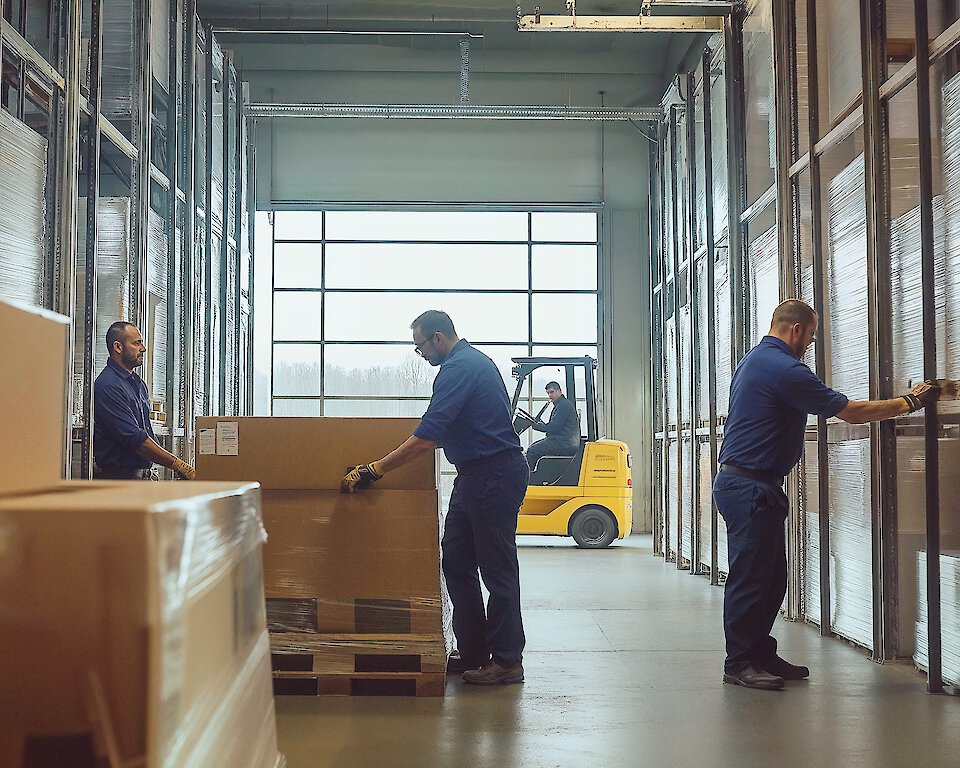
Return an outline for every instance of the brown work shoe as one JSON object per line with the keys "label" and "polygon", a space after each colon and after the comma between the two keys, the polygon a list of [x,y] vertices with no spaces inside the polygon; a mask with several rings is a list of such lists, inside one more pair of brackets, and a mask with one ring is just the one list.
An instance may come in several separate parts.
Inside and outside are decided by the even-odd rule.
{"label": "brown work shoe", "polygon": [[490,685],[520,683],[524,681],[524,671],[521,663],[506,668],[492,660],[482,667],[464,672],[462,678],[465,683],[477,685]]}

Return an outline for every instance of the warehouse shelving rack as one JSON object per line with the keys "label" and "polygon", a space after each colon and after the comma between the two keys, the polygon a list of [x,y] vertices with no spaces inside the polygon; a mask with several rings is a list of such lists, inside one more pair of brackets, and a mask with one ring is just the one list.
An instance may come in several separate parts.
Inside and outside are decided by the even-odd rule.
{"label": "warehouse shelving rack", "polygon": [[[193,448],[193,417],[217,409],[224,414],[249,413],[251,402],[248,369],[251,363],[250,324],[251,251],[249,150],[241,82],[235,67],[197,17],[195,0],[124,0],[104,6],[101,0],[5,0],[0,36],[3,56],[3,105],[16,119],[47,130],[46,240],[41,304],[75,319],[76,337],[69,355],[80,390],[68,386],[70,424],[65,425],[64,468],[66,476],[89,477],[92,472],[92,384],[97,372],[95,351],[105,329],[97,324],[97,297],[99,200],[120,190],[130,201],[130,240],[125,317],[141,327],[149,350],[143,378],[158,376],[151,394],[166,403],[166,421],[155,429],[167,448],[190,459]],[[198,132],[212,133],[207,124],[214,116],[199,105],[219,88],[228,95],[217,118],[223,137],[219,190],[214,190],[212,163],[194,150]],[[220,221],[216,273],[200,236],[215,220]],[[233,318],[231,328],[221,324],[217,340],[209,332],[213,315]],[[201,62],[209,75],[216,64],[222,76],[199,81],[196,73]],[[216,300],[210,303],[199,290],[204,281]],[[215,344],[219,354],[204,360],[203,351]],[[78,212],[80,198],[86,202],[83,221]],[[230,281],[210,281],[220,274],[230,274]],[[207,363],[195,376],[198,361]]]}
{"label": "warehouse shelving rack", "polygon": [[[943,310],[944,238],[952,220],[944,209],[957,190],[935,191],[948,172],[936,167],[937,152],[959,154],[960,134],[940,115],[943,147],[933,147],[934,110],[951,108],[960,59],[960,16],[953,6],[930,6],[923,0],[901,3],[754,0],[734,5],[723,35],[709,40],[703,58],[664,98],[665,115],[651,159],[651,262],[654,401],[654,550],[685,567],[684,544],[670,538],[685,528],[670,516],[684,507],[669,494],[693,498],[690,549],[702,555],[689,563],[691,573],[704,572],[715,585],[722,578],[719,525],[705,488],[716,472],[716,446],[723,432],[724,334],[729,332],[731,367],[751,347],[771,299],[798,296],[813,303],[821,318],[820,340],[810,361],[821,378],[857,371],[863,399],[891,398],[906,385],[893,349],[922,348],[922,377],[949,376],[956,361]],[[950,403],[917,416],[857,428],[822,418],[809,423],[805,457],[786,485],[792,501],[788,526],[789,590],[784,615],[816,623],[823,635],[837,635],[866,648],[878,663],[910,655],[912,626],[900,626],[910,606],[910,578],[901,559],[919,545],[929,553],[941,553],[941,525],[955,537],[958,520],[940,514],[941,485],[954,479],[939,472],[939,453],[955,449],[960,429],[960,412]],[[929,692],[952,692],[943,679],[939,557],[925,557],[921,611]],[[904,461],[923,471],[924,501],[897,495]],[[844,234],[834,231],[841,214],[827,207],[859,190],[864,203]],[[858,20],[862,55],[853,62],[848,44],[829,37],[829,28],[846,28]],[[676,331],[680,307],[688,301],[694,314],[705,310],[708,323],[693,322],[688,343]],[[776,297],[760,281],[758,262],[773,250],[778,261]],[[905,285],[904,268],[923,271],[912,303],[923,310],[906,307],[894,288]],[[862,491],[861,518],[843,518],[845,498],[850,487]],[[922,505],[923,544],[904,534],[902,517],[915,516]],[[709,214],[706,227],[697,213],[718,201],[726,207],[726,233]],[[863,291],[863,308],[854,325],[843,313],[856,304],[836,291]],[[702,453],[685,474],[682,447],[685,434]],[[841,344],[855,324],[862,350],[855,361]],[[851,582],[851,563],[865,554],[867,583]],[[933,74],[941,75],[944,103],[930,105]],[[903,136],[890,135],[893,119],[908,120]],[[850,626],[852,608],[866,619],[859,632]],[[725,139],[726,153],[709,138],[717,129]],[[849,273],[850,256],[862,260],[862,272]],[[706,84],[719,73],[724,86],[719,93]],[[851,548],[851,535],[868,544],[860,554]],[[716,160],[726,177],[727,195],[715,193],[722,185]],[[712,95],[725,98],[724,109],[711,108]],[[724,279],[729,290],[729,317],[724,310]],[[948,272],[946,279],[954,292],[958,276]],[[683,207],[683,200],[702,199],[702,205]],[[850,234],[864,241],[851,248]],[[894,206],[908,212],[895,219]]]}

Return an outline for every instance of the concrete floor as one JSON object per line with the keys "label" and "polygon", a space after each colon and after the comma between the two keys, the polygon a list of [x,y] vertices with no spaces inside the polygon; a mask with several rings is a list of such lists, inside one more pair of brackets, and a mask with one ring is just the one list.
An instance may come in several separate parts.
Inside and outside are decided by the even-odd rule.
{"label": "concrete floor", "polygon": [[520,558],[527,643],[525,684],[493,689],[473,688],[449,676],[445,699],[284,697],[277,700],[279,741],[291,768],[372,768],[514,768],[601,768],[704,765],[713,768],[815,768],[960,766],[960,699],[925,694],[924,679],[909,663],[880,666],[870,662],[864,652],[837,640],[821,639],[813,627],[781,621],[775,631],[786,659],[811,666],[811,680],[789,684],[784,692],[755,691],[721,684],[723,635],[721,623],[722,591],[652,556],[650,537],[634,537],[605,551],[580,551],[563,541],[523,537]]}

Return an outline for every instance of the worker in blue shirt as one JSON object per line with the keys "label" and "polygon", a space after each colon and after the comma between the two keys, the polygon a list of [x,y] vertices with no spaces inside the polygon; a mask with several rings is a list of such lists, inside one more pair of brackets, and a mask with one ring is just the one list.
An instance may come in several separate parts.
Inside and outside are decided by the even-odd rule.
{"label": "worker in blue shirt", "polygon": [[94,429],[93,444],[95,464],[94,478],[109,480],[153,480],[152,466],[156,463],[174,470],[182,479],[194,479],[196,474],[193,467],[167,451],[158,444],[149,418],[150,406],[146,384],[133,370],[143,364],[145,348],[141,334],[135,326],[129,322],[119,321],[112,324],[105,335],[110,359],[94,383]]}
{"label": "worker in blue shirt", "polygon": [[[522,653],[525,643],[521,614],[519,570],[515,536],[519,510],[526,491],[529,475],[518,437],[513,428],[511,403],[499,371],[493,361],[459,337],[447,313],[431,309],[414,320],[411,326],[416,352],[434,366],[439,366],[429,407],[411,437],[380,460],[355,468],[343,478],[340,491],[353,493],[422,454],[442,447],[448,460],[457,467],[457,475],[449,504],[442,542],[442,567],[453,606],[453,626],[464,667],[463,680],[470,684],[489,685],[523,682]],[[479,577],[490,593],[485,611]]]}
{"label": "worker in blue shirt", "polygon": [[546,385],[545,391],[554,406],[547,423],[538,422],[531,425],[533,430],[546,433],[546,437],[531,444],[526,453],[528,464],[532,472],[536,467],[537,461],[544,456],[575,456],[579,449],[581,433],[579,421],[575,407],[562,393],[558,382],[552,381]]}
{"label": "worker in blue shirt", "polygon": [[801,458],[808,413],[857,424],[882,420],[919,410],[939,398],[939,388],[931,382],[923,382],[901,397],[878,401],[853,401],[824,385],[801,359],[817,333],[818,315],[806,303],[791,299],[776,307],[768,335],[741,360],[732,379],[729,408],[719,460],[721,467],[713,486],[714,499],[727,528],[729,571],[725,587],[723,612],[726,647],[723,682],[758,689],[783,689],[785,680],[797,680],[809,677],[809,668],[787,662],[777,654],[777,642],[770,634],[786,592],[787,574],[784,525],[789,505],[783,489],[784,478]]}

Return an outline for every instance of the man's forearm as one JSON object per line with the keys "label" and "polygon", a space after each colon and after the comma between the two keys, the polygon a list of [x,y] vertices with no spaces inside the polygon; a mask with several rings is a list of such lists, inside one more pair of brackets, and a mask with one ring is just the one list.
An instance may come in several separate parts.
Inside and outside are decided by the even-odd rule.
{"label": "man's forearm", "polygon": [[902,396],[888,400],[870,401],[850,401],[846,407],[837,414],[838,418],[849,423],[858,424],[889,419],[908,413],[910,409]]}
{"label": "man's forearm", "polygon": [[403,443],[380,460],[379,465],[381,472],[386,473],[410,463],[423,454],[434,450],[438,447],[434,442],[412,436]]}
{"label": "man's forearm", "polygon": [[168,468],[173,468],[174,464],[178,458],[165,450],[151,438],[147,438],[135,451],[137,455]]}

